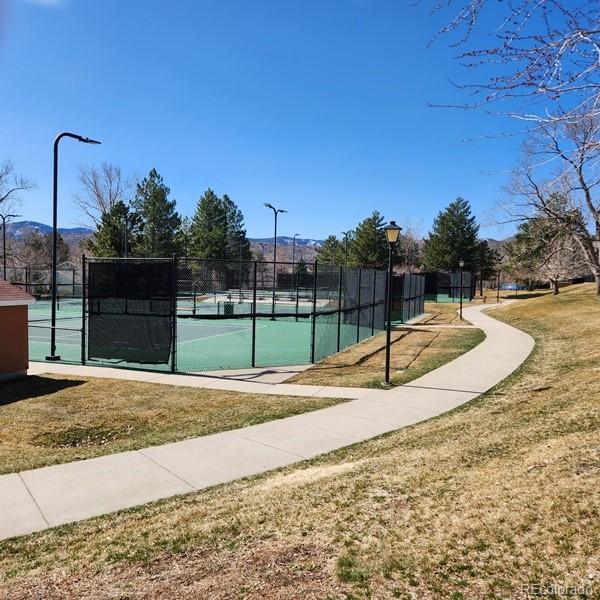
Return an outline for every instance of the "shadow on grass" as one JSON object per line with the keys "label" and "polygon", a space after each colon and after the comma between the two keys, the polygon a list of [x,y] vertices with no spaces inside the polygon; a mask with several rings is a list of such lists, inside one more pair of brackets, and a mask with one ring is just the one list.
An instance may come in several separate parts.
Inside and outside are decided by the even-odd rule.
{"label": "shadow on grass", "polygon": [[508,299],[526,299],[535,298],[547,295],[551,293],[549,290],[545,292],[531,292],[533,293],[524,292],[516,294],[506,295],[502,296],[503,298]]}
{"label": "shadow on grass", "polygon": [[87,383],[83,380],[65,379],[58,379],[34,375],[21,378],[0,383],[0,407],[24,400],[52,394],[68,388],[75,387]]}

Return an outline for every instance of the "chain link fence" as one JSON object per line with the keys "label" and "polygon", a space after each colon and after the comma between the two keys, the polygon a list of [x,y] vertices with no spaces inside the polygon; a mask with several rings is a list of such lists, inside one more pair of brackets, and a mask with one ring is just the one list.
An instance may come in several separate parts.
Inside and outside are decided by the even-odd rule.
{"label": "chain link fence", "polygon": [[425,299],[429,301],[445,303],[459,302],[461,298],[466,301],[470,301],[475,297],[476,276],[467,271],[462,271],[462,279],[460,271],[456,272],[440,272],[428,272],[424,273],[425,279]]}
{"label": "chain link fence", "polygon": [[425,291],[425,276],[421,274],[414,274],[406,273],[392,278],[392,297],[391,320],[394,321],[406,322],[424,313]]}
{"label": "chain link fence", "polygon": [[[194,373],[262,367],[310,364],[385,330],[387,275],[385,271],[311,263],[222,260],[177,257],[173,259],[84,259],[82,272],[77,284],[82,293],[80,298],[72,297],[73,313],[56,313],[70,319],[64,332],[56,328],[58,353],[67,361],[187,373]],[[152,298],[153,290],[142,300],[140,289],[155,290],[150,282],[153,262],[164,266],[165,260],[172,264],[171,306],[168,312],[165,303],[165,283],[161,283],[161,298]],[[102,338],[102,352],[90,352],[90,324],[103,322],[107,308],[118,308],[119,316],[107,319],[116,322],[123,318],[123,328],[110,326]],[[89,294],[90,273],[96,280],[100,272],[110,281],[110,270],[121,273],[118,286],[103,285],[100,301]],[[38,329],[31,350],[32,360],[42,360],[48,350],[47,342]],[[148,323],[163,323],[167,310],[171,320],[168,342],[163,325],[151,335]],[[36,326],[50,328],[50,312],[48,303],[42,302],[38,311],[46,321]],[[405,304],[406,316],[422,309],[422,305],[412,299]],[[154,362],[147,357],[154,355],[149,346],[160,340],[161,348],[155,348],[155,355],[163,358]],[[136,286],[125,284],[129,276],[136,278]],[[165,360],[165,344],[169,344],[170,352]],[[102,331],[95,325],[96,337]],[[127,270],[123,265],[136,265]]]}

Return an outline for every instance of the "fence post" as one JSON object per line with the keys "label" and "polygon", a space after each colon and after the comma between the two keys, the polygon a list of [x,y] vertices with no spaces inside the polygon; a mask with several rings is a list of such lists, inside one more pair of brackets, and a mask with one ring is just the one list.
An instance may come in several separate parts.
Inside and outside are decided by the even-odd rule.
{"label": "fence post", "polygon": [[362,268],[359,268],[358,275],[358,302],[357,319],[357,323],[356,342],[358,343],[360,340],[360,324],[361,302],[361,297],[362,275]]}
{"label": "fence post", "polygon": [[86,287],[86,258],[85,254],[82,254],[82,273],[81,277],[82,289],[82,313],[81,346],[81,364],[85,366],[86,360],[85,352],[86,344],[86,298],[87,294]]}
{"label": "fence post", "polygon": [[256,322],[257,300],[257,261],[253,261],[253,275],[254,279],[253,284],[252,316],[252,328],[251,351],[251,364],[253,368],[256,366]]}
{"label": "fence post", "polygon": [[178,280],[177,265],[177,258],[175,254],[173,254],[172,261],[172,300],[171,304],[172,308],[172,341],[171,364],[171,372],[176,373],[177,364],[176,360],[177,346],[177,285]]}
{"label": "fence post", "polygon": [[376,295],[377,273],[377,269],[374,269],[373,278],[373,291],[372,296],[371,319],[371,325],[372,323],[371,332],[372,337],[375,332],[375,311]]}
{"label": "fence post", "polygon": [[[296,316],[295,319],[297,323],[298,321],[299,305],[299,274],[297,270],[294,274],[295,288],[295,312]],[[294,265],[291,267],[294,269]]]}
{"label": "fence post", "polygon": [[339,272],[338,307],[337,337],[337,352],[340,352],[341,331],[342,307],[342,283],[344,280],[344,267],[340,265]]}
{"label": "fence post", "polygon": [[[405,321],[404,317],[405,293],[406,278],[406,274],[402,274],[404,275],[401,275],[402,279],[402,287],[401,285],[402,292],[400,298],[400,310],[401,322],[404,323]],[[393,275],[392,277],[392,283],[393,281]]]}
{"label": "fence post", "polygon": [[313,300],[311,323],[311,355],[310,362],[315,364],[315,350],[316,328],[316,316],[317,294],[317,279],[318,271],[317,260],[315,260],[313,268]]}

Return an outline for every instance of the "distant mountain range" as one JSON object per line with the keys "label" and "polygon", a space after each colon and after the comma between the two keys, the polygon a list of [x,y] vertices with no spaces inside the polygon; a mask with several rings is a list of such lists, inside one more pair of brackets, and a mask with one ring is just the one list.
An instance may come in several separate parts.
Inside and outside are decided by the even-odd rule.
{"label": "distant mountain range", "polygon": [[[7,234],[14,238],[19,239],[23,238],[29,231],[37,231],[42,234],[51,233],[52,227],[46,224],[34,221],[18,221],[7,223]],[[87,236],[92,235],[93,231],[92,229],[85,227],[63,228],[59,227],[58,230],[61,235]]]}
{"label": "distant mountain range", "polygon": [[[47,234],[52,232],[52,226],[43,223],[34,221],[17,221],[7,223],[7,234],[16,239],[22,239],[29,231],[37,231],[42,234]],[[81,239],[93,235],[93,229],[86,227],[73,227],[71,228],[59,227],[58,231],[65,239],[65,241],[75,238]],[[317,248],[322,244],[322,240],[318,240],[306,238],[296,238],[296,246],[300,248]],[[273,244],[273,237],[268,238],[249,238],[252,245],[263,244],[267,247]],[[289,246],[293,246],[293,238],[285,236],[278,236],[277,240],[278,246],[284,247]]]}

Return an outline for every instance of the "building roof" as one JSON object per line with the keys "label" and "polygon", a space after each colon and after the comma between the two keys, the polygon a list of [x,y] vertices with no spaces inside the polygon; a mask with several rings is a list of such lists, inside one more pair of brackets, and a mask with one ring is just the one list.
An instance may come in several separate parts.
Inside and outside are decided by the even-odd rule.
{"label": "building roof", "polygon": [[0,306],[14,306],[30,304],[36,300],[29,294],[24,291],[18,286],[13,285],[4,280],[0,279]]}

